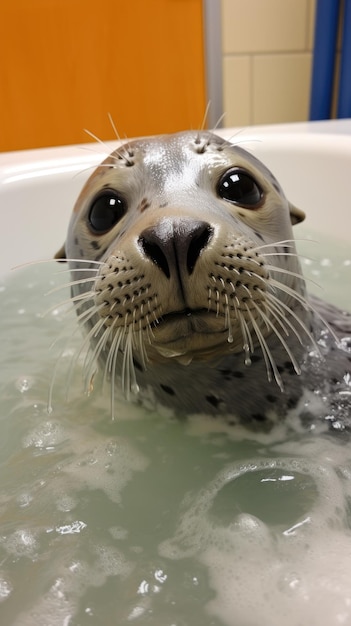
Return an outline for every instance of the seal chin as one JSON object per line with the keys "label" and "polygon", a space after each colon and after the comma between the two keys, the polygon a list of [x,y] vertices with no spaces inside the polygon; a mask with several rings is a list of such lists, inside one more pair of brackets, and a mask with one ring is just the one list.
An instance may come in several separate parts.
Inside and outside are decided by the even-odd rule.
{"label": "seal chin", "polygon": [[172,359],[186,365],[193,361],[207,361],[230,352],[241,352],[243,342],[241,332],[231,334],[225,326],[225,318],[204,310],[186,310],[181,312],[166,314],[153,330],[153,338],[151,344],[147,350],[149,359],[154,362]]}
{"label": "seal chin", "polygon": [[167,361],[175,361],[183,365],[189,365],[191,362],[196,361],[207,362],[219,357],[223,357],[223,340],[212,345],[203,342],[203,338],[201,337],[192,336],[191,340],[181,339],[170,344],[154,344],[154,349],[152,354],[149,358],[149,363],[163,363]]}

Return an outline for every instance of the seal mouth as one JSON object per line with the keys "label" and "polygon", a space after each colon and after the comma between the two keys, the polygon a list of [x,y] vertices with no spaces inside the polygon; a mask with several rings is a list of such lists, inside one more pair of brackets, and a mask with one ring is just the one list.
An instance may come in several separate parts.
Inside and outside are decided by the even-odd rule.
{"label": "seal mouth", "polygon": [[223,344],[229,347],[228,340],[228,331],[223,316],[205,308],[193,309],[187,307],[181,310],[168,313],[164,315],[154,322],[152,328],[154,335],[152,344],[157,353],[169,357],[187,356],[191,361],[194,358],[206,359],[211,352],[219,350],[223,353]]}
{"label": "seal mouth", "polygon": [[218,330],[213,328],[215,319],[219,320],[215,313],[205,308],[197,308],[195,309],[187,307],[178,311],[172,311],[163,315],[152,323],[152,329],[162,330],[165,327],[170,328],[174,325],[178,332],[182,329],[183,336],[187,336],[192,333],[212,333]]}
{"label": "seal mouth", "polygon": [[172,359],[183,365],[187,365],[194,360],[208,361],[218,355],[223,355],[223,345],[227,346],[227,350],[238,350],[238,346],[228,343],[228,331],[223,316],[205,308],[193,309],[187,307],[181,310],[167,313],[152,323],[153,338],[152,347],[148,354],[150,361],[162,361]]}
{"label": "seal mouth", "polygon": [[204,308],[198,308],[194,309],[189,307],[184,308],[184,309],[176,311],[172,311],[163,315],[159,320],[156,321],[151,325],[156,326],[160,324],[167,323],[168,321],[184,319],[185,318],[191,318],[195,316],[207,314],[207,315],[211,314],[209,310]]}

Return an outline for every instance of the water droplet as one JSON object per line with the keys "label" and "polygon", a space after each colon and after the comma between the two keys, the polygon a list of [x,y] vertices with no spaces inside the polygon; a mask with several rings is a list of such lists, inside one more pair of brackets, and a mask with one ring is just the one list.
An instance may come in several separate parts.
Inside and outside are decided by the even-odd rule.
{"label": "water droplet", "polygon": [[245,353],[245,357],[244,362],[246,366],[250,366],[252,362],[251,362],[249,345],[246,342],[243,346],[243,349]]}

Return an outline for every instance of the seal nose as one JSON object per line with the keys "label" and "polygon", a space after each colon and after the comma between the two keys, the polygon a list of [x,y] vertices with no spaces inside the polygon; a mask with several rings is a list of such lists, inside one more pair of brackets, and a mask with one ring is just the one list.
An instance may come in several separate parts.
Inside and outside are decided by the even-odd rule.
{"label": "seal nose", "polygon": [[208,244],[212,237],[213,233],[213,229],[207,222],[187,219],[172,219],[166,218],[150,228],[144,230],[139,237],[139,244],[147,257],[162,270],[166,277],[170,278],[173,267],[179,272],[185,267],[190,276],[193,271],[196,263],[201,253]]}

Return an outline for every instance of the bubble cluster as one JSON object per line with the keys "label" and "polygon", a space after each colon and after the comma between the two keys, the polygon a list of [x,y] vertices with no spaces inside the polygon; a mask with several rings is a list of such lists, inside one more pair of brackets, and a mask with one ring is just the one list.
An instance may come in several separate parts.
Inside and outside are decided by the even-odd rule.
{"label": "bubble cluster", "polygon": [[[251,626],[258,618],[261,626],[304,626],[317,623],[327,626],[351,623],[351,592],[349,583],[351,575],[351,536],[347,522],[348,500],[351,494],[350,484],[340,481],[340,447],[329,442],[316,440],[305,445],[306,456],[253,460],[229,465],[215,477],[213,481],[195,497],[179,519],[175,535],[160,544],[159,551],[164,557],[172,559],[196,558],[207,567],[210,585],[215,594],[206,607],[209,614],[218,618],[226,625]],[[314,501],[307,500],[306,510],[298,517],[291,516],[290,524],[269,525],[245,511],[234,514],[231,520],[225,523],[212,515],[217,497],[229,484],[239,480],[247,474],[274,475],[277,469],[283,470],[282,477],[302,475],[308,476],[315,485]],[[281,444],[275,449],[286,452],[296,451],[296,444]],[[344,450],[345,463],[350,464],[351,454]],[[278,497],[275,506],[279,507],[280,501]]]}

